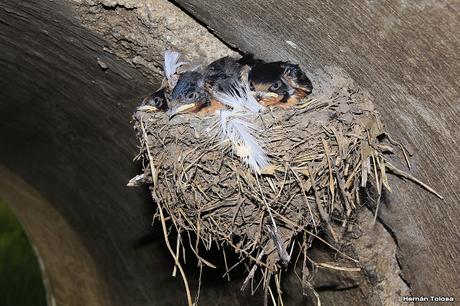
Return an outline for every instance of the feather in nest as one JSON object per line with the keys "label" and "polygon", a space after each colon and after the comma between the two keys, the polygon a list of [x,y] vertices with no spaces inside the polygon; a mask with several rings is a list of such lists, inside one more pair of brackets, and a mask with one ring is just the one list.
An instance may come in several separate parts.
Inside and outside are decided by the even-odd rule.
{"label": "feather in nest", "polygon": [[254,121],[254,116],[264,108],[249,94],[249,86],[246,84],[240,85],[235,83],[231,90],[227,92],[221,92],[215,93],[215,98],[222,103],[230,107],[228,110],[223,110],[219,112],[219,131],[224,141],[228,141],[232,144],[233,152],[240,157],[242,161],[250,167],[257,173],[261,173],[261,170],[269,165],[269,161],[266,153],[260,143],[261,141],[259,135],[260,127]]}

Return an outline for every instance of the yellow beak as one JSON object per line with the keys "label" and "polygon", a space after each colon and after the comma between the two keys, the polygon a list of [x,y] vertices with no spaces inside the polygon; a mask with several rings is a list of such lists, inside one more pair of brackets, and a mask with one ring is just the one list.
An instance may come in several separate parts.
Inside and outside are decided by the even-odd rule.
{"label": "yellow beak", "polygon": [[170,119],[174,117],[175,115],[186,112],[187,111],[196,107],[196,103],[192,103],[188,104],[182,105],[172,110],[170,114]]}
{"label": "yellow beak", "polygon": [[137,108],[138,111],[152,112],[155,112],[159,110],[157,107],[148,105],[144,105]]}
{"label": "yellow beak", "polygon": [[272,92],[268,92],[264,94],[262,98],[264,99],[269,98],[277,98],[279,95],[276,93]]}

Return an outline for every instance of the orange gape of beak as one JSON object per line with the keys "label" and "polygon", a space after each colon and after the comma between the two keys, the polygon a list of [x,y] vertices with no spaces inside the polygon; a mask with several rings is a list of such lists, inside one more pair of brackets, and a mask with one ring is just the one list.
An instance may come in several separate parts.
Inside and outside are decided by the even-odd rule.
{"label": "orange gape of beak", "polygon": [[194,113],[201,115],[205,115],[212,114],[216,113],[218,110],[226,108],[225,107],[225,105],[215,99],[211,99],[211,100],[209,104],[210,105],[204,106],[200,103],[192,103],[178,106],[170,112],[170,119],[179,114]]}

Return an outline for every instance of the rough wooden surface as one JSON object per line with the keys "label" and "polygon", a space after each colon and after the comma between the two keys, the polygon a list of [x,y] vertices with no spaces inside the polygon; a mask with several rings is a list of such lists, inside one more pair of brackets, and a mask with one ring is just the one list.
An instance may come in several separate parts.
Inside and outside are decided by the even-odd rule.
{"label": "rough wooden surface", "polygon": [[403,270],[403,276],[415,295],[439,294],[460,296],[460,215],[458,211],[460,179],[459,125],[460,102],[460,2],[428,0],[411,2],[402,0],[378,1],[357,0],[349,1],[332,0],[328,1],[263,0],[259,1],[231,1],[177,0],[179,4],[208,26],[225,41],[269,60],[288,59],[302,64],[319,85],[328,78],[327,67],[338,68],[344,77],[351,77],[360,86],[374,96],[377,105],[391,134],[411,147],[414,153],[412,174],[431,185],[445,197],[444,202],[410,183],[406,184],[393,180],[394,192],[382,208],[380,215],[382,221],[393,234],[399,247],[398,257]]}
{"label": "rough wooden surface", "polygon": [[29,185],[0,165],[0,194],[3,201],[7,202],[27,232],[28,236],[33,239],[34,248],[38,256],[42,274],[47,293],[48,305],[64,305],[73,306],[94,305],[107,306],[112,305],[109,291],[91,256],[81,242],[78,231],[73,230],[62,216],[35,190]]}
{"label": "rough wooden surface", "polygon": [[[127,180],[139,173],[131,159],[137,152],[135,135],[131,125],[131,115],[143,96],[155,89],[140,72],[104,50],[106,42],[92,32],[85,30],[68,6],[62,1],[29,0],[25,1],[0,1],[0,164],[15,176],[0,175],[0,196],[16,206],[15,210],[40,254],[52,284],[49,289],[57,305],[104,305],[101,300],[110,305],[183,305],[185,301],[181,280],[171,277],[173,262],[165,247],[160,232],[150,227],[153,208],[146,191],[126,188]],[[216,275],[217,280],[204,279],[203,305],[253,304],[256,298],[246,297],[239,293],[239,281],[225,286],[227,281]],[[188,267],[191,278],[198,279],[198,269],[193,263]],[[106,64],[109,69],[103,70],[98,61]],[[18,176],[20,184],[10,178]],[[59,239],[66,239],[59,248]],[[89,287],[91,292],[79,293]],[[30,217],[34,211],[36,219]]]}

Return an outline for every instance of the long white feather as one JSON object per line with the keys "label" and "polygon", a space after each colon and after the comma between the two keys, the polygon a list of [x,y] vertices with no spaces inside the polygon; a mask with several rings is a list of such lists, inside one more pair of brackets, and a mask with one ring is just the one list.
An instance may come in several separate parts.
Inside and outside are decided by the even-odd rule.
{"label": "long white feather", "polygon": [[238,86],[229,93],[219,93],[215,95],[216,99],[226,105],[231,107],[233,110],[222,110],[219,115],[220,131],[224,140],[230,141],[234,153],[239,156],[244,163],[251,167],[254,171],[258,173],[269,164],[268,158],[264,150],[260,144],[260,138],[258,137],[259,127],[257,124],[250,121],[254,119],[254,113],[259,112],[262,108],[252,97],[249,93],[248,87],[247,90],[243,87]]}
{"label": "long white feather", "polygon": [[234,153],[239,156],[244,163],[251,167],[254,171],[258,173],[269,164],[268,159],[255,134],[258,127],[254,124],[242,119],[233,111],[221,111],[221,126],[224,139],[227,139],[231,142]]}
{"label": "long white feather", "polygon": [[174,76],[177,72],[178,68],[186,64],[188,64],[188,62],[182,61],[184,62],[179,62],[181,55],[179,52],[174,51],[170,50],[166,50],[165,52],[164,59],[164,70],[165,76],[168,81],[173,88],[175,84],[171,84],[174,80]]}

